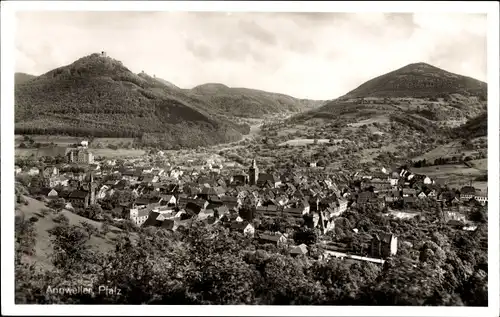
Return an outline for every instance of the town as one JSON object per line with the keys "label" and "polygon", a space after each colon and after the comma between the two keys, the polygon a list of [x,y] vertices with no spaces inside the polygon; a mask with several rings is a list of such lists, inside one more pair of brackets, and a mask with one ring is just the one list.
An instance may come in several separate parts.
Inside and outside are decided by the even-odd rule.
{"label": "town", "polygon": [[[64,156],[59,156],[58,162],[41,163],[35,160],[21,159],[15,170],[17,181],[23,183],[34,197],[50,206],[73,211],[80,215],[119,227],[127,224],[137,228],[157,227],[166,230],[175,231],[190,227],[194,221],[202,222],[208,226],[223,226],[265,244],[271,244],[288,249],[291,255],[308,255],[311,244],[318,242],[323,252],[315,258],[324,259],[332,256],[353,261],[365,261],[380,264],[397,253],[402,238],[391,232],[383,232],[364,239],[360,248],[330,238],[342,224],[346,212],[351,209],[375,208],[385,217],[406,218],[422,218],[422,206],[435,211],[440,223],[458,230],[474,231],[484,218],[478,208],[487,206],[487,193],[473,187],[451,188],[441,185],[426,175],[414,174],[409,167],[384,167],[372,172],[354,171],[350,174],[326,174],[324,170],[313,165],[300,169],[272,170],[260,170],[256,158],[245,168],[210,160],[173,165],[165,159],[162,150],[142,158],[118,159],[98,159],[93,156],[88,140],[83,140],[77,145],[66,148]],[[362,235],[362,229],[353,227],[352,234]]]}

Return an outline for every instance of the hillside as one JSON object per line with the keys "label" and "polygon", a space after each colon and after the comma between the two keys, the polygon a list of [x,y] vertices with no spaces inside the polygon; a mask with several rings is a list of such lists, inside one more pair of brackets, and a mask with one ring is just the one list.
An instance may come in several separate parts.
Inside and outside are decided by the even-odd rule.
{"label": "hillside", "polygon": [[15,86],[15,120],[17,133],[58,134],[133,137],[141,136],[146,139],[159,139],[171,145],[190,146],[207,145],[238,140],[243,133],[247,133],[248,127],[237,125],[229,121],[221,119],[190,105],[185,99],[177,98],[165,92],[177,90],[163,84],[159,81],[134,74],[119,61],[96,53],[82,58],[69,65],[55,69],[26,83]]}
{"label": "hillside", "polygon": [[304,122],[315,119],[324,120],[330,120],[343,119],[344,123],[356,122],[376,117],[385,117],[390,122],[397,122],[421,131],[434,131],[446,127],[457,127],[469,119],[485,113],[487,109],[486,95],[487,91],[487,84],[471,78],[451,73],[425,63],[411,64],[368,81],[341,97],[326,103],[322,106],[291,118],[291,122]]}
{"label": "hillside", "polygon": [[15,73],[15,85],[20,85],[25,83],[35,78],[36,78],[36,76],[24,73],[23,73],[17,72],[19,73]]}
{"label": "hillside", "polygon": [[435,97],[444,97],[448,95],[459,94],[466,96],[476,96],[486,101],[487,84],[478,80],[468,77],[455,74],[425,63],[414,63],[380,76],[368,81],[341,97],[341,99],[359,98],[376,97],[381,98],[410,97],[416,98]]}
{"label": "hillside", "polygon": [[477,138],[478,137],[487,136],[488,132],[487,127],[487,113],[484,113],[467,121],[465,124],[454,129],[454,131],[458,137],[469,139]]}
{"label": "hillside", "polygon": [[294,98],[286,95],[245,88],[231,88],[221,84],[216,84],[211,83],[198,86],[188,91],[192,96],[204,100],[207,104],[211,106],[211,109],[220,113],[225,113],[240,117],[262,118],[267,115],[272,114],[286,112],[298,112],[319,106],[324,101],[318,101]]}
{"label": "hillside", "polygon": [[264,118],[266,115],[301,111],[320,105],[321,101],[303,100],[280,94],[241,88],[230,88],[221,84],[208,84],[189,89],[182,89],[163,79],[143,73],[134,74],[118,60],[98,54],[92,54],[76,61],[69,65],[61,67],[28,81],[23,81],[24,76],[19,75],[15,90],[15,112],[16,134],[62,134],[78,136],[115,137],[141,137],[144,143],[160,143],[168,147],[194,147],[236,141],[249,132],[249,125],[236,123],[235,117],[248,118]]}

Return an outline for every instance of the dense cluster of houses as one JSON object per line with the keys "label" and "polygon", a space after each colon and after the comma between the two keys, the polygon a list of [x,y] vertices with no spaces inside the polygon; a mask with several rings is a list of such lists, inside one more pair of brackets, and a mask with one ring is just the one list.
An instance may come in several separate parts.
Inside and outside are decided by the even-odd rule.
{"label": "dense cluster of houses", "polygon": [[[384,208],[387,204],[410,206],[419,200],[432,199],[440,201],[445,210],[452,210],[446,213],[449,221],[463,221],[463,202],[472,200],[484,205],[487,201],[487,194],[469,186],[454,191],[444,189],[428,176],[415,174],[404,168],[397,168],[389,172],[384,169],[365,175],[358,173],[351,175],[342,174],[329,175],[314,168],[303,170],[285,170],[279,173],[260,172],[254,159],[245,174],[240,170],[226,169],[220,164],[213,164],[204,170],[188,169],[178,166],[149,166],[136,162],[118,166],[114,161],[87,163],[89,173],[60,173],[56,166],[47,167],[42,171],[33,168],[25,172],[30,175],[41,175],[44,181],[39,193],[48,198],[63,197],[71,207],[86,207],[111,197],[116,191],[130,190],[135,198],[129,205],[114,206],[121,210],[122,220],[127,218],[139,226],[153,226],[173,230],[189,226],[195,218],[211,225],[218,223],[263,241],[278,245],[287,240],[286,233],[256,233],[255,219],[283,217],[303,221],[304,226],[321,230],[323,234],[335,228],[335,221],[350,207],[370,204]],[[397,238],[389,234],[374,238],[371,255],[377,258],[390,256],[397,247]],[[295,253],[305,252],[306,246],[292,247]],[[23,172],[16,169],[16,174]]]}

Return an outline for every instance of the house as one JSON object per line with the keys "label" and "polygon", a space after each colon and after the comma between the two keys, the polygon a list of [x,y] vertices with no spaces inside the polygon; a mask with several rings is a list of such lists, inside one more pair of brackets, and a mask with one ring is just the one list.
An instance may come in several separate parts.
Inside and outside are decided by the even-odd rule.
{"label": "house", "polygon": [[486,205],[488,202],[488,197],[487,193],[482,192],[480,191],[476,191],[475,196],[474,194],[474,199],[480,203],[482,205]]}
{"label": "house", "polygon": [[423,191],[421,192],[417,195],[417,198],[422,199],[428,198],[427,197],[427,196]]}
{"label": "house", "polygon": [[51,178],[49,177],[57,176],[59,173],[59,169],[57,167],[53,166],[52,167],[48,167],[44,169],[43,173],[44,177]]}
{"label": "house", "polygon": [[283,234],[279,233],[273,234],[268,234],[262,233],[258,235],[258,240],[260,243],[267,244],[273,244],[277,246],[282,246],[286,244],[287,240],[285,236]]}
{"label": "house", "polygon": [[40,171],[38,168],[34,167],[32,169],[31,167],[28,171],[28,175],[32,176],[37,175],[41,172]]}
{"label": "house", "polygon": [[163,205],[172,206],[172,207],[176,205],[177,201],[175,196],[173,195],[164,195],[160,198],[162,198],[161,204]]}
{"label": "house", "polygon": [[185,208],[184,208],[187,213],[193,215],[198,215],[201,211],[205,209],[208,204],[205,200],[206,204],[202,204],[192,201],[191,201],[187,203]]}
{"label": "house", "polygon": [[302,219],[303,215],[305,214],[303,210],[299,208],[284,208],[283,211],[283,215],[284,215],[297,219]]}
{"label": "house", "polygon": [[65,187],[67,187],[69,184],[69,180],[64,176],[52,176],[50,177],[44,177],[43,181],[44,185],[44,186],[48,187],[53,188],[59,185]]}
{"label": "house", "polygon": [[399,182],[400,174],[397,172],[393,172],[392,174],[391,172],[390,181],[389,179],[391,186],[397,186],[398,182]]}
{"label": "house", "polygon": [[[159,178],[158,176],[154,175],[146,175],[139,177],[139,181],[144,184],[152,184],[158,182]],[[143,173],[145,173],[144,170]]]}
{"label": "house", "polygon": [[242,233],[246,236],[251,237],[253,238],[255,233],[255,229],[253,225],[250,223],[246,221],[241,221],[243,222],[235,222],[231,223],[230,229],[233,230],[238,231]]}
{"label": "house", "polygon": [[290,252],[290,255],[294,256],[305,255],[309,252],[308,251],[307,245],[303,244],[296,246],[291,248],[289,252]]}
{"label": "house", "polygon": [[405,196],[407,197],[403,197],[403,203],[407,205],[413,205],[416,201],[416,197],[412,196]]}
{"label": "house", "polygon": [[460,200],[464,201],[468,201],[475,197],[476,192],[476,189],[472,186],[465,186],[460,189]]}
{"label": "house", "polygon": [[275,217],[279,214],[281,209],[278,209],[278,207],[274,205],[269,205],[267,206],[257,206],[256,209],[256,214],[260,214],[261,216],[270,217]]}
{"label": "house", "polygon": [[97,195],[96,199],[103,199],[107,196],[107,192],[110,190],[110,186],[104,185],[103,184],[99,190],[96,195]]}
{"label": "house", "polygon": [[434,189],[432,189],[427,195],[428,198],[437,199],[437,191]]}
{"label": "house", "polygon": [[272,174],[264,173],[259,173],[258,175],[257,186],[262,187],[268,185],[272,188],[277,188],[281,183],[281,181],[280,180],[276,180],[274,176]]}
{"label": "house", "polygon": [[429,185],[433,183],[432,179],[430,177],[426,176],[425,177],[423,180],[423,183],[427,185]]}
{"label": "house", "polygon": [[403,189],[402,193],[403,197],[415,197],[416,195],[416,190],[414,189],[407,188],[403,188]]}
{"label": "house", "polygon": [[130,212],[130,220],[136,224],[137,226],[141,226],[144,222],[145,223],[148,218],[151,211],[149,208],[146,208],[142,209],[131,209]]}
{"label": "house", "polygon": [[19,174],[22,173],[22,170],[19,166],[15,166],[14,171],[16,176],[17,175]]}
{"label": "house", "polygon": [[90,196],[89,192],[84,190],[76,190],[72,192],[71,192],[69,196],[68,195],[68,200],[71,204],[72,208],[73,207],[87,208],[90,204],[91,205],[89,200]]}
{"label": "house", "polygon": [[395,255],[397,252],[397,238],[392,234],[384,233],[379,234],[375,234],[372,239],[370,252],[372,257],[377,258],[386,258]]}
{"label": "house", "polygon": [[41,188],[39,192],[39,194],[44,196],[48,198],[54,198],[58,197],[58,192],[51,188]]}
{"label": "house", "polygon": [[402,198],[401,193],[399,190],[392,190],[391,192],[387,193],[386,193],[384,197],[386,202],[393,202],[398,201]]}

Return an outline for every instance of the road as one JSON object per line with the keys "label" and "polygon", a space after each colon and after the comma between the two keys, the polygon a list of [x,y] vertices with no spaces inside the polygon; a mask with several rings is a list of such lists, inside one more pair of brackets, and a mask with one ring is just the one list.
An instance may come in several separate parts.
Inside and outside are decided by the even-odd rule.
{"label": "road", "polygon": [[297,113],[291,113],[283,117],[279,115],[264,119],[260,120],[257,123],[250,125],[250,130],[249,134],[243,136],[241,140],[217,145],[214,147],[223,147],[218,149],[220,151],[237,148],[243,145],[237,145],[243,142],[250,139],[254,139],[259,134],[264,123],[271,123],[277,120],[283,120],[283,121],[296,114]]}

